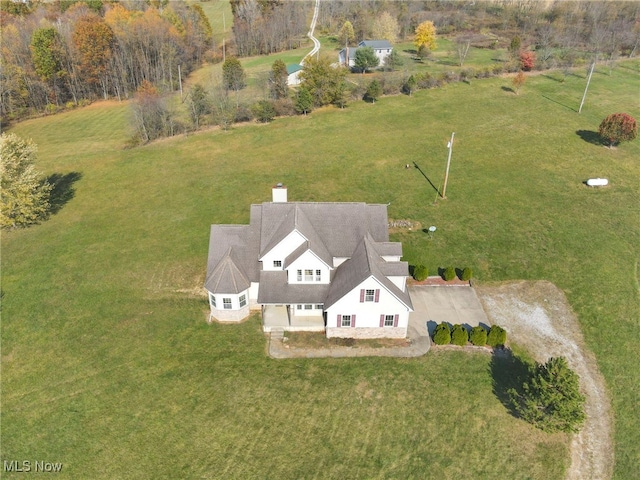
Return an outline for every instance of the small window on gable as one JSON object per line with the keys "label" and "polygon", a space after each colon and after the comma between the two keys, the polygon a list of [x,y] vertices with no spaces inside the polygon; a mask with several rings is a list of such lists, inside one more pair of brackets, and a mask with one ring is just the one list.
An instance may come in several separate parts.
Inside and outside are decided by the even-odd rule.
{"label": "small window on gable", "polygon": [[302,270],[297,270],[297,281],[300,282],[302,281]]}
{"label": "small window on gable", "polygon": [[313,270],[311,269],[305,269],[305,274],[304,279],[306,282],[310,282],[313,281]]}
{"label": "small window on gable", "polygon": [[274,260],[273,262],[273,266],[276,268],[281,268],[282,266],[282,261],[280,260]]}
{"label": "small window on gable", "polygon": [[244,307],[245,306],[247,302],[246,301],[246,294],[244,294],[239,297],[239,303],[240,307]]}
{"label": "small window on gable", "polygon": [[374,302],[375,296],[375,290],[371,289],[367,289],[366,291],[365,289],[365,302]]}
{"label": "small window on gable", "polygon": [[350,327],[351,325],[351,315],[342,315],[341,326],[344,327]]}
{"label": "small window on gable", "polygon": [[321,270],[317,269],[315,272],[316,276],[315,281],[319,282],[320,280],[321,282]]}
{"label": "small window on gable", "polygon": [[232,303],[231,298],[223,297],[223,308],[226,309],[232,309]]}
{"label": "small window on gable", "polygon": [[393,327],[394,325],[394,315],[385,315],[384,322],[384,326],[387,327]]}

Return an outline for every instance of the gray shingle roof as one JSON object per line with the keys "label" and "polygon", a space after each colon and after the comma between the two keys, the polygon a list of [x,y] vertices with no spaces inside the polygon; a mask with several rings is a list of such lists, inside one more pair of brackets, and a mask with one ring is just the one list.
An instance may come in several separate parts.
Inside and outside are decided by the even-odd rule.
{"label": "gray shingle roof", "polygon": [[389,49],[393,48],[389,41],[385,40],[366,40],[361,42],[360,41],[359,46],[367,47],[371,47],[375,49]]}
{"label": "gray shingle roof", "polygon": [[327,284],[287,284],[287,271],[262,271],[260,274],[260,284],[257,302],[261,304],[280,304],[303,303],[311,303],[322,304],[331,285]]}
{"label": "gray shingle roof", "polygon": [[356,203],[322,203],[289,202],[287,203],[262,203],[262,222],[260,251],[262,256],[275,246],[295,228],[311,242],[311,248],[315,251],[320,249],[313,242],[322,243],[332,257],[349,257],[364,235],[368,232],[376,242],[388,242],[387,213],[387,205]]}
{"label": "gray shingle roof", "polygon": [[211,286],[209,279],[223,258],[228,254],[230,249],[233,251],[232,260],[248,281],[252,281],[257,282],[259,277],[258,248],[257,242],[258,236],[254,228],[250,225],[212,225],[211,228],[206,280],[205,286],[208,290],[214,293],[233,293],[213,290],[207,286]]}
{"label": "gray shingle roof", "polygon": [[[402,244],[388,241],[387,205],[358,203],[315,203],[297,202],[277,203],[267,202],[260,205],[251,205],[250,225],[212,225],[205,288],[214,293],[237,293],[249,287],[250,282],[260,282],[258,303],[282,304],[295,303],[324,303],[326,308],[371,276],[408,307],[412,308],[408,293],[395,286],[386,276],[408,276],[408,266],[406,262],[385,262],[380,255],[402,256]],[[285,262],[289,264],[309,249],[331,267],[334,257],[350,258],[333,271],[331,284],[288,285],[285,271],[260,271],[259,259],[294,230],[296,230],[308,240],[288,256]]]}
{"label": "gray shingle roof", "polygon": [[353,253],[350,259],[341,264],[337,269],[331,284],[328,295],[324,302],[325,309],[332,305],[367,279],[372,276],[393,295],[408,307],[413,308],[408,292],[401,290],[384,275],[383,270],[400,273],[404,271],[404,275],[408,275],[408,266],[406,262],[385,262],[376,251],[374,239],[369,235],[365,235]]}
{"label": "gray shingle roof", "polygon": [[215,293],[222,293],[237,294],[249,288],[250,282],[240,267],[236,264],[237,259],[231,246],[227,252],[208,276],[205,282],[205,287],[209,291]]}

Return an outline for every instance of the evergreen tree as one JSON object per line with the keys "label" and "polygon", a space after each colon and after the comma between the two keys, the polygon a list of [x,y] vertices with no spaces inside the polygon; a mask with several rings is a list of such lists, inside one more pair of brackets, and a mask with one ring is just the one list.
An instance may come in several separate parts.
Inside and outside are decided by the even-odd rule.
{"label": "evergreen tree", "polygon": [[313,106],[313,98],[311,94],[307,88],[301,87],[298,91],[296,95],[295,106],[297,112],[305,115],[312,110]]}
{"label": "evergreen tree", "polygon": [[238,58],[234,57],[228,57],[224,63],[222,68],[223,72],[223,82],[226,89],[236,91],[236,92],[245,87],[245,72]]}
{"label": "evergreen tree", "polygon": [[190,117],[196,131],[199,127],[201,117],[211,112],[211,99],[203,87],[199,84],[196,84],[190,89],[188,103]]}
{"label": "evergreen tree", "polygon": [[363,74],[364,74],[366,70],[371,69],[377,67],[379,63],[379,59],[376,55],[372,47],[361,47],[356,50],[354,63],[356,68],[360,69]]}
{"label": "evergreen tree", "polygon": [[537,363],[531,368],[529,380],[523,384],[521,391],[509,390],[510,399],[514,408],[522,418],[544,431],[553,432],[559,431],[568,432],[577,432],[585,418],[584,407],[585,397],[579,392],[579,378],[568,366],[566,360],[562,357],[550,358],[546,364]]}
{"label": "evergreen tree", "polygon": [[51,187],[47,182],[41,179],[34,166],[37,149],[36,145],[30,140],[25,141],[13,133],[8,134],[4,133],[0,136],[0,177],[1,181],[0,200],[0,227],[5,228],[11,228],[24,227],[38,222],[46,217],[49,211],[49,202]]}
{"label": "evergreen tree", "polygon": [[269,83],[270,87],[270,93],[272,98],[277,100],[288,96],[288,87],[287,83],[288,77],[287,69],[285,63],[279,59],[273,63],[270,75]]}
{"label": "evergreen tree", "polygon": [[364,98],[366,101],[370,101],[375,104],[376,99],[382,95],[382,88],[379,82],[374,79],[367,88]]}

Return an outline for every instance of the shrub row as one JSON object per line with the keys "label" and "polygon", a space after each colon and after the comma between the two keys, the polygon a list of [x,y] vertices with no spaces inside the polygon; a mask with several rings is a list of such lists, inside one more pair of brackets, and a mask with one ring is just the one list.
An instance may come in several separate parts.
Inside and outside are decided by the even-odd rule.
{"label": "shrub row", "polygon": [[[446,281],[450,281],[456,278],[458,278],[463,281],[468,281],[473,277],[473,272],[471,268],[467,267],[461,270],[457,270],[453,267],[450,266],[445,268],[440,268],[440,276]],[[422,281],[428,278],[428,270],[426,266],[419,264],[414,267],[413,274],[413,278],[417,281]]]}
{"label": "shrub row", "polygon": [[452,344],[460,346],[465,346],[469,342],[476,346],[481,346],[488,345],[494,348],[503,346],[506,342],[506,332],[501,326],[493,325],[488,332],[483,326],[474,326],[469,333],[464,326],[457,324],[451,328],[448,323],[442,322],[436,326],[433,336],[434,343],[438,345],[445,345]]}
{"label": "shrub row", "polygon": [[446,281],[450,281],[458,278],[463,281],[469,281],[473,276],[473,272],[470,267],[466,267],[462,269],[457,269],[451,266],[449,266],[444,268],[440,268],[440,274],[442,278]]}

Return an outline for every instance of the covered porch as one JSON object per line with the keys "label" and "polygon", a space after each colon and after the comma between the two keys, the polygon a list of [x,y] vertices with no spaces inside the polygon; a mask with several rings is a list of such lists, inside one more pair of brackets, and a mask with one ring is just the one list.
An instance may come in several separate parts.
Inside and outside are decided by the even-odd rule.
{"label": "covered porch", "polygon": [[290,305],[262,305],[263,332],[270,332],[274,329],[281,329],[287,331],[308,331],[325,332],[325,323],[323,315],[311,315],[307,316],[297,315],[292,315],[290,311]]}

